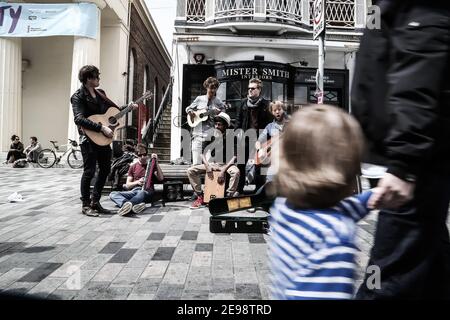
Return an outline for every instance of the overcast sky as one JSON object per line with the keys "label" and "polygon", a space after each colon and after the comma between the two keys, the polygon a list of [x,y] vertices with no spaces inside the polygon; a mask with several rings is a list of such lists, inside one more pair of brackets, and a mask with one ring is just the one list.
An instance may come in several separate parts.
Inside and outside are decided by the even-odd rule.
{"label": "overcast sky", "polygon": [[145,0],[153,19],[155,22],[167,48],[170,54],[172,51],[172,43],[174,28],[174,21],[176,16],[176,12],[177,0]]}

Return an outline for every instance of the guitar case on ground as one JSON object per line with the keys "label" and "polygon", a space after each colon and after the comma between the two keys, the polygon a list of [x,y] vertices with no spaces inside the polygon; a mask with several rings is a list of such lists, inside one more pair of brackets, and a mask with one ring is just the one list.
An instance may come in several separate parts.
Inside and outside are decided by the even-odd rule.
{"label": "guitar case on ground", "polygon": [[[267,233],[269,227],[268,220],[269,215],[268,211],[274,199],[274,198],[266,194],[268,183],[258,190],[257,194],[246,196],[241,196],[232,198],[212,199],[209,203],[209,210],[211,215],[210,220],[210,233]],[[260,207],[265,210],[255,210],[255,212],[249,212],[248,209]]]}
{"label": "guitar case on ground", "polygon": [[231,213],[213,216],[210,217],[210,232],[213,233],[267,233],[269,228],[268,219],[269,213],[258,209],[254,214],[244,210]]}
{"label": "guitar case on ground", "polygon": [[266,209],[269,209],[274,199],[275,198],[267,194],[267,190],[271,183],[267,183],[259,189],[256,194],[250,195],[244,195],[236,197],[230,198],[219,198],[211,199],[208,205],[210,212],[213,216],[232,212],[247,209],[258,207],[262,207]]}

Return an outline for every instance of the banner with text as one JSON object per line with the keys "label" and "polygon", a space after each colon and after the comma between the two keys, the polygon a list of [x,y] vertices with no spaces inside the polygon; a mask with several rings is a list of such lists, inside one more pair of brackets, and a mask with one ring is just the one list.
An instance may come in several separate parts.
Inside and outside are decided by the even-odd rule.
{"label": "banner with text", "polygon": [[68,4],[37,4],[0,2],[0,37],[36,37],[59,36],[76,36],[92,38],[97,38],[99,10],[95,4],[90,3]]}

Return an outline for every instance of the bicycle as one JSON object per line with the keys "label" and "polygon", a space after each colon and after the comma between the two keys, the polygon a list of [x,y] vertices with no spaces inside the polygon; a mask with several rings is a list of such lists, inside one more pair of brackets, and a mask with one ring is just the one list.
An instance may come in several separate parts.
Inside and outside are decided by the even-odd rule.
{"label": "bicycle", "polygon": [[[68,153],[67,158],[67,162],[70,167],[74,169],[78,169],[83,167],[83,160],[81,151],[78,148],[78,144],[75,140],[68,139],[69,143],[64,145],[59,146],[57,145],[58,141],[51,141],[53,148],[44,149],[39,153],[37,162],[40,167],[45,168],[50,168],[57,164],[61,161],[62,157]],[[67,147],[66,151],[61,155],[57,157],[56,153],[60,151],[60,147]]]}

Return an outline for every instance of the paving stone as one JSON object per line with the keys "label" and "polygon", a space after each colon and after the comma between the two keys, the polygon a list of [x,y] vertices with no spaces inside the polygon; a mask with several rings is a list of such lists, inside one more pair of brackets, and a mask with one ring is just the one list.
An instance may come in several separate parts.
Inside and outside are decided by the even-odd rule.
{"label": "paving stone", "polygon": [[266,242],[263,235],[261,234],[249,234],[248,237],[249,242],[252,243],[266,243]]}
{"label": "paving stone", "polygon": [[41,281],[51,274],[57,269],[63,265],[60,263],[45,263],[40,266],[27,274],[25,276],[18,280],[18,282],[39,282]]}
{"label": "paving stone", "polygon": [[153,300],[155,296],[155,294],[135,294],[132,293],[128,296],[127,300]]}
{"label": "paving stone", "polygon": [[149,218],[151,219],[148,219],[148,222],[159,222],[165,217],[162,215],[153,215],[153,216]]}
{"label": "paving stone", "polygon": [[34,295],[40,298],[46,299],[44,298],[46,298],[66,281],[66,278],[55,278],[47,277],[47,278],[40,282],[31,289],[27,294],[30,295]]}
{"label": "paving stone", "polygon": [[126,242],[109,242],[100,252],[100,253],[109,254],[114,254],[120,250],[125,243]]}
{"label": "paving stone", "polygon": [[156,294],[155,299],[158,300],[180,300],[183,294],[184,289],[184,285],[178,285],[169,284],[165,285],[160,285]]}
{"label": "paving stone", "polygon": [[147,239],[148,240],[160,240],[165,239],[163,238],[167,235],[164,233],[158,233],[152,232],[154,233],[151,233]]}
{"label": "paving stone", "polygon": [[207,300],[209,297],[209,291],[205,290],[185,290],[182,295],[181,298],[183,300]]}
{"label": "paving stone", "polygon": [[140,278],[137,282],[132,291],[131,294],[142,295],[146,295],[151,294],[155,296],[161,282],[161,279],[154,278],[146,279]]}
{"label": "paving stone", "polygon": [[111,259],[109,262],[110,263],[127,263],[133,256],[136,253],[137,249],[120,249]]}
{"label": "paving stone", "polygon": [[33,282],[15,282],[8,287],[3,289],[1,293],[11,295],[18,296],[26,296],[29,291],[37,284]]}
{"label": "paving stone", "polygon": [[217,274],[213,274],[218,277],[220,278],[213,278],[211,284],[212,285],[211,292],[216,293],[220,293],[233,294],[234,296],[235,288],[235,283],[234,278],[221,278],[219,277],[223,275]]}
{"label": "paving stone", "polygon": [[170,263],[167,269],[163,279],[162,284],[177,284],[182,285],[185,283],[186,279],[189,269],[190,265],[187,263],[177,263],[171,262],[173,263]]}
{"label": "paving stone", "polygon": [[128,286],[134,287],[137,281],[144,270],[143,268],[137,268],[133,269],[124,267],[122,270],[117,276],[111,284],[111,286],[125,287]]}
{"label": "paving stone", "polygon": [[182,236],[181,239],[182,240],[197,240],[198,235],[198,231],[185,231]]}
{"label": "paving stone", "polygon": [[255,299],[260,300],[261,298],[261,293],[258,284],[236,284],[236,294],[235,292],[236,299],[243,300],[253,300]]}
{"label": "paving stone", "polygon": [[174,247],[159,247],[156,252],[152,258],[152,260],[171,260],[171,259],[176,248]]}
{"label": "paving stone", "polygon": [[205,252],[213,251],[213,244],[211,243],[198,243],[197,245],[196,243],[195,251],[207,251]]}
{"label": "paving stone", "polygon": [[210,293],[208,297],[208,300],[235,300],[235,295],[232,293]]}
{"label": "paving stone", "polygon": [[141,276],[141,278],[154,278],[161,279],[163,278],[169,264],[169,261],[158,261],[152,260],[148,265],[144,271]]}
{"label": "paving stone", "polygon": [[121,271],[124,267],[124,264],[118,263],[107,263],[97,272],[92,280],[92,281],[97,282],[112,282]]}

